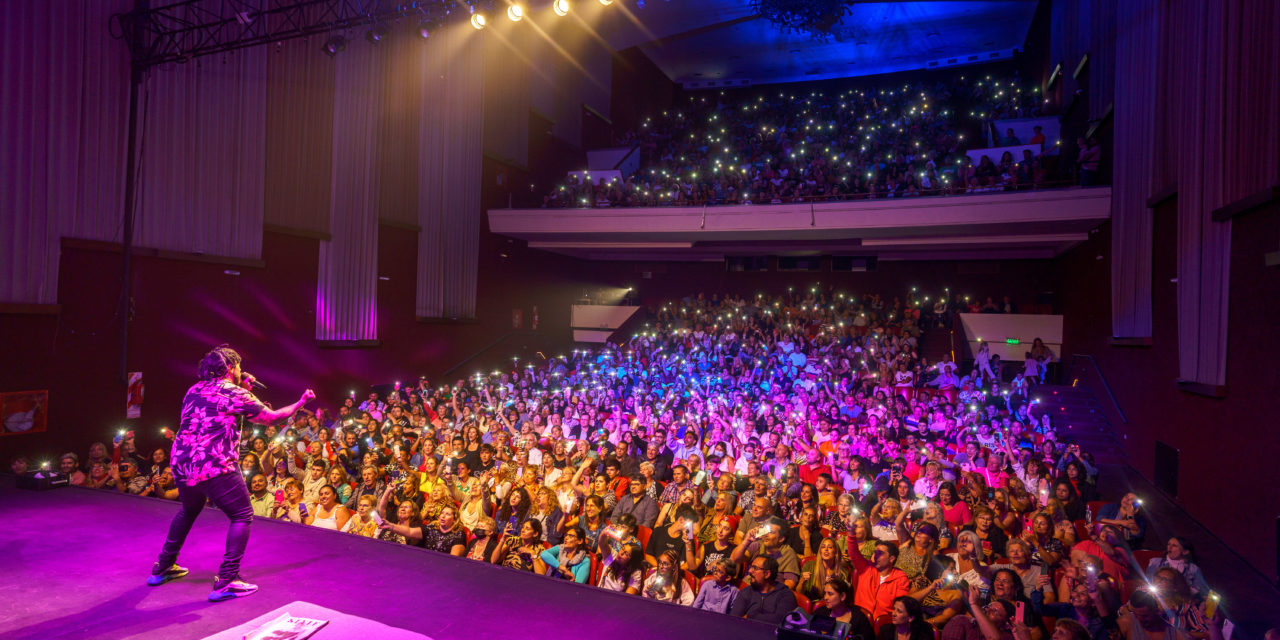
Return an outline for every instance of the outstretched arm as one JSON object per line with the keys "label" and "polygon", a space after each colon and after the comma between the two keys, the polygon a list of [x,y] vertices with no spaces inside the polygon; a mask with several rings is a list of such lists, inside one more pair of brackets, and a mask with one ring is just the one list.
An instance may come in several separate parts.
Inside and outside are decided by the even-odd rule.
{"label": "outstretched arm", "polygon": [[308,402],[316,396],[311,389],[306,389],[298,401],[280,409],[265,408],[256,415],[249,419],[252,422],[260,424],[271,424],[286,419],[294,414]]}

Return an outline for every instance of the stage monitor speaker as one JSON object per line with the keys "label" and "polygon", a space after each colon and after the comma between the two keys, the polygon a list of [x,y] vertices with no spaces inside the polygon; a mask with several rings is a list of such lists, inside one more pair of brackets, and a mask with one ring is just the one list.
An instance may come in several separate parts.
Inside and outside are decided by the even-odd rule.
{"label": "stage monitor speaker", "polygon": [[69,486],[69,478],[64,474],[58,472],[46,471],[35,471],[26,473],[16,477],[16,487],[20,489],[39,491]]}

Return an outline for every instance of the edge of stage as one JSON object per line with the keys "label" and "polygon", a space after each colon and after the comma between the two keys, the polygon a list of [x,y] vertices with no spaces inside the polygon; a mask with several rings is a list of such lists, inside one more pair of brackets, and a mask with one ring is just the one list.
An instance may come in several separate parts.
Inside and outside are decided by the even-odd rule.
{"label": "edge of stage", "polygon": [[560,581],[413,548],[271,520],[256,519],[242,571],[246,579],[259,585],[261,591],[249,597],[215,604],[205,600],[223,553],[228,519],[220,512],[207,508],[193,528],[178,562],[192,571],[186,578],[155,588],[144,585],[177,503],[73,487],[39,492],[15,489],[13,476],[0,476],[0,519],[9,527],[0,546],[0,566],[6,579],[0,589],[0,638],[117,638],[140,637],[201,638],[231,628],[294,601],[304,601],[442,640],[448,638],[596,638],[667,637],[677,634],[693,637],[774,638],[772,626]]}

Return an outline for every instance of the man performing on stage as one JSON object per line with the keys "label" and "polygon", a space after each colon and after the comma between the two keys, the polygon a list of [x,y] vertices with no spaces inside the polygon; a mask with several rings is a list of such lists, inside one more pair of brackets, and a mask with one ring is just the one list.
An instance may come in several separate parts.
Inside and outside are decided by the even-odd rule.
{"label": "man performing on stage", "polygon": [[267,407],[247,389],[255,379],[242,371],[240,354],[224,345],[215,348],[205,355],[199,366],[199,381],[188,390],[184,398],[180,425],[172,446],[171,465],[181,505],[170,526],[167,538],[147,584],[157,586],[186,575],[188,570],[175,564],[182,546],[197,516],[209,500],[229,517],[230,523],[224,558],[208,599],[213,602],[251,595],[258,586],[243,581],[238,574],[250,531],[252,511],[247,485],[239,470],[238,450],[244,418],[263,425],[276,422],[292,415],[314,397],[313,390],[307,389],[297,402],[276,411]]}

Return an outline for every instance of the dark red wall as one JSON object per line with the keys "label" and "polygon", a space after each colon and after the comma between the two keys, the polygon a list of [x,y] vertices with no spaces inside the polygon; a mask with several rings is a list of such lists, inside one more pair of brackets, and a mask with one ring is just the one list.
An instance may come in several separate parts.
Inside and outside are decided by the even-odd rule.
{"label": "dark red wall", "polygon": [[[1264,266],[1264,253],[1280,250],[1280,205],[1238,217],[1232,222],[1232,259],[1228,353],[1227,398],[1217,399],[1180,391],[1174,383],[1178,373],[1176,286],[1176,200],[1156,208],[1153,257],[1153,335],[1150,347],[1110,347],[1110,230],[1107,224],[1086,243],[1060,258],[1057,278],[1066,310],[1064,354],[1085,353],[1095,356],[1129,422],[1124,425],[1110,412],[1132,465],[1147,478],[1153,478],[1156,439],[1180,450],[1177,503],[1272,580],[1276,579],[1275,508],[1280,502],[1280,484],[1273,481],[1276,460],[1280,458],[1280,438],[1275,435],[1280,407],[1276,399],[1280,342],[1274,337],[1280,310],[1280,269]],[[1110,405],[1102,389],[1094,389],[1104,406]]]}
{"label": "dark red wall", "polygon": [[[317,240],[272,233],[264,235],[263,268],[138,256],[135,261],[129,369],[144,372],[147,387],[142,419],[133,422],[144,446],[157,443],[156,431],[175,422],[182,393],[193,380],[196,361],[210,346],[228,342],[246,356],[246,366],[272,387],[261,395],[277,405],[291,402],[303,387],[314,387],[323,399],[336,400],[352,389],[363,391],[371,383],[432,378],[498,341],[484,356],[456,371],[454,379],[505,364],[513,353],[531,359],[536,351],[559,351],[570,345],[569,306],[589,288],[635,286],[643,302],[651,304],[701,291],[743,294],[833,283],[853,293],[879,292],[893,296],[915,286],[940,290],[943,285],[974,296],[1011,294],[1018,301],[1032,301],[1049,280],[1049,261],[991,263],[885,262],[873,273],[730,273],[722,263],[649,263],[589,262],[529,249],[523,243],[481,231],[476,322],[447,324],[421,323],[415,317],[416,232],[383,225],[380,240],[378,300],[379,348],[325,349],[314,341],[314,301],[319,249]],[[91,440],[108,440],[124,421],[125,389],[117,374],[118,353],[116,307],[120,254],[112,250],[67,246],[62,252],[59,299],[63,310],[58,316],[0,315],[8,366],[0,368],[0,390],[49,389],[49,432],[0,438],[4,453],[50,456],[68,449],[82,452]],[[533,305],[539,306],[540,336],[511,335],[513,309],[522,311],[522,329],[530,328]],[[484,179],[490,185],[501,166],[486,159]],[[505,196],[490,187],[484,197],[486,206]],[[508,167],[515,181],[524,175]]]}

